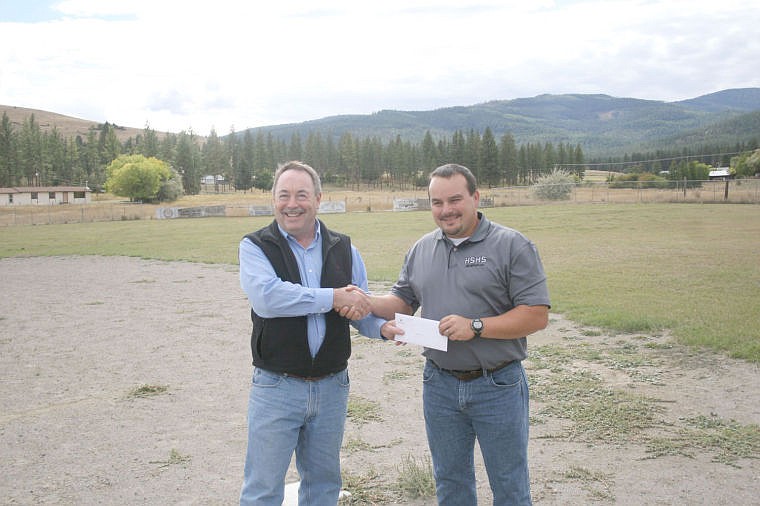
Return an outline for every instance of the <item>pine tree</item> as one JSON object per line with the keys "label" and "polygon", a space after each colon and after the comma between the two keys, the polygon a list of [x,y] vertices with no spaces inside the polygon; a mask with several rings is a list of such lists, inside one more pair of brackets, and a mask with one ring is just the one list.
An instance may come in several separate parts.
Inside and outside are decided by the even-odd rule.
{"label": "pine tree", "polygon": [[17,136],[6,113],[4,111],[0,125],[0,187],[8,187],[18,185],[16,168],[17,166]]}
{"label": "pine tree", "polygon": [[300,135],[298,132],[294,132],[291,136],[290,143],[288,149],[288,160],[297,160],[302,161],[303,157],[303,149]]}
{"label": "pine tree", "polygon": [[490,187],[498,186],[500,177],[498,165],[499,162],[498,149],[496,142],[490,127],[486,127],[480,145],[479,159],[478,163],[479,167],[481,184],[485,183]]}
{"label": "pine tree", "polygon": [[425,170],[432,171],[437,165],[437,150],[431,134],[429,130],[427,130],[423,139],[421,148],[422,154],[422,166]]}
{"label": "pine tree", "polygon": [[517,148],[513,136],[508,133],[501,137],[499,151],[499,170],[507,185],[516,185],[518,181],[517,156]]}
{"label": "pine tree", "polygon": [[141,154],[147,157],[158,157],[159,151],[159,143],[157,134],[147,123],[143,131],[143,137],[140,149]]}
{"label": "pine tree", "polygon": [[246,130],[243,136],[241,151],[241,158],[236,183],[236,188],[246,190],[251,189],[253,185],[254,167],[255,148],[254,143],[254,139],[250,131],[251,130]]}

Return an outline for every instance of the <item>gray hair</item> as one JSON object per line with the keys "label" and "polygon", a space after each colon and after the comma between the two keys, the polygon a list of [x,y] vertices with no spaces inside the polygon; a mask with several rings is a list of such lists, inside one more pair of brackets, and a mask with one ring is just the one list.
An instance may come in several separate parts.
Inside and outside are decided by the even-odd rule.
{"label": "gray hair", "polygon": [[311,177],[313,184],[316,197],[322,193],[321,186],[321,181],[318,173],[309,165],[299,161],[290,161],[282,164],[278,164],[278,167],[274,175],[274,180],[272,189],[273,195],[274,195],[278,180],[283,173],[289,170],[299,170],[308,174]]}

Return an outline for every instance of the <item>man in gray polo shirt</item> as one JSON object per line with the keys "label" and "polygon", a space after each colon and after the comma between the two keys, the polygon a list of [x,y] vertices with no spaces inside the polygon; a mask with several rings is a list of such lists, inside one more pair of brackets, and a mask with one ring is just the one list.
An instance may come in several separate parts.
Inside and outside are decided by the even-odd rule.
{"label": "man in gray polo shirt", "polygon": [[438,503],[443,506],[464,506],[477,504],[474,464],[474,442],[479,441],[496,506],[531,504],[527,456],[528,434],[528,385],[521,362],[526,356],[527,335],[547,327],[550,304],[544,271],[535,245],[519,232],[489,221],[478,209],[479,195],[475,178],[467,168],[454,163],[436,168],[430,175],[429,193],[433,217],[439,228],[418,240],[407,253],[399,278],[388,295],[372,297],[372,313],[388,320],[381,328],[382,336],[389,340],[402,333],[393,320],[395,313],[413,314],[421,306],[421,317],[439,321],[439,332],[448,338],[447,351],[425,348],[423,354],[427,359],[423,374],[423,404],[426,430],[433,463]]}

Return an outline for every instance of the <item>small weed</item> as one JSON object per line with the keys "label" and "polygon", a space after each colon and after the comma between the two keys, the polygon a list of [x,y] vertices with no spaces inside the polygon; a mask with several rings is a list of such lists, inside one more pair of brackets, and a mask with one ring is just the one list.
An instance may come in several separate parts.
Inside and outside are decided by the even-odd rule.
{"label": "small weed", "polygon": [[673,348],[673,345],[669,343],[664,343],[648,342],[644,345],[647,349],[656,350],[669,350]]}
{"label": "small weed", "polygon": [[656,458],[666,456],[681,456],[691,458],[695,457],[693,451],[694,447],[691,442],[684,438],[672,437],[654,437],[646,441],[646,451],[650,456],[650,458]]}
{"label": "small weed", "polygon": [[349,396],[348,407],[348,418],[355,423],[362,424],[372,421],[382,421],[382,418],[379,412],[379,404],[375,402],[356,396]]}
{"label": "small weed", "polygon": [[419,460],[410,455],[406,455],[399,467],[399,472],[398,485],[399,489],[405,496],[413,498],[426,497],[433,497],[436,493],[431,461],[429,455]]}
{"label": "small weed", "polygon": [[651,365],[651,363],[644,357],[638,354],[634,355],[624,350],[621,352],[612,351],[605,362],[611,369],[626,370]]}
{"label": "small weed", "polygon": [[707,416],[702,415],[684,420],[687,426],[678,431],[677,435],[671,438],[653,438],[646,443],[647,452],[654,458],[669,455],[676,455],[692,457],[695,449],[714,452],[712,461],[735,467],[740,467],[736,462],[743,458],[760,459],[760,427],[754,424],[742,425],[733,420],[724,420],[715,415]]}
{"label": "small weed", "polygon": [[381,475],[374,469],[369,469],[366,473],[361,475],[342,472],[342,488],[350,493],[350,496],[340,500],[339,504],[352,505],[358,505],[367,504],[372,505],[393,502],[398,499],[397,495],[388,487],[383,485],[379,479]]}
{"label": "small weed", "polygon": [[[571,480],[582,482],[584,489],[588,491],[591,497],[595,500],[614,500],[614,496],[611,491],[613,475],[599,472],[594,472],[582,467],[572,466],[569,470],[564,473],[564,478]],[[601,490],[594,485],[601,485]]]}
{"label": "small weed", "polygon": [[547,422],[547,417],[544,415],[530,415],[529,420],[530,427],[531,426],[545,425]]}
{"label": "small weed", "polygon": [[144,384],[130,390],[127,396],[129,398],[147,397],[159,395],[166,392],[168,389],[168,385],[152,385]]}
{"label": "small weed", "polygon": [[598,362],[602,361],[604,356],[601,351],[592,349],[584,349],[582,358],[591,362]]}
{"label": "small weed", "polygon": [[387,384],[391,381],[398,381],[408,379],[411,375],[409,372],[405,371],[394,370],[384,374],[383,379],[383,384]]}
{"label": "small weed", "polygon": [[160,464],[159,467],[164,468],[168,467],[171,465],[184,464],[190,461],[191,459],[189,455],[184,455],[180,454],[177,450],[173,448],[170,452],[169,459],[162,461],[151,461],[150,464]]}
{"label": "small weed", "polygon": [[569,353],[564,349],[554,346],[542,346],[531,349],[528,360],[530,364],[529,368],[538,370],[541,369],[547,369],[553,372],[559,372],[563,369],[569,358]]}
{"label": "small weed", "polygon": [[343,444],[343,449],[349,453],[352,453],[360,451],[374,451],[375,448],[368,443],[360,439],[351,438]]}
{"label": "small weed", "polygon": [[386,448],[392,448],[402,443],[404,438],[396,438],[385,444],[376,445],[372,445],[360,439],[354,438],[350,438],[342,447],[342,449],[349,453],[353,453],[361,451],[375,452],[376,450]]}

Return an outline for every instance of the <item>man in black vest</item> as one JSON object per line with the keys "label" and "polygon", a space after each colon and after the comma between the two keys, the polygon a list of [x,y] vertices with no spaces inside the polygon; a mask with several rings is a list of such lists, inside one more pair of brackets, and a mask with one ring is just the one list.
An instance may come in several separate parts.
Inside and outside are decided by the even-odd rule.
{"label": "man in black vest", "polygon": [[245,236],[241,241],[239,251],[241,285],[250,302],[253,327],[251,342],[254,370],[248,408],[248,443],[240,505],[281,506],[284,493],[284,479],[294,451],[300,479],[299,505],[336,505],[341,487],[339,454],[343,436],[349,389],[347,363],[351,350],[349,320],[362,334],[379,338],[377,319],[369,314],[366,270],[360,255],[347,236],[330,230],[316,217],[321,197],[321,182],[314,168],[300,162],[288,162],[278,168],[274,178],[273,192],[275,220],[268,226]]}

